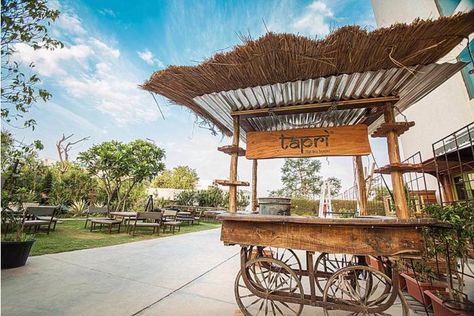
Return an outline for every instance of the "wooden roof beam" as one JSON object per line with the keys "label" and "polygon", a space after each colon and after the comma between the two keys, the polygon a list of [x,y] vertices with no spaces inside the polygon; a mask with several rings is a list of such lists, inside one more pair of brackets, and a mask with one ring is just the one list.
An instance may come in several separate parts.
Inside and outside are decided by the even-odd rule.
{"label": "wooden roof beam", "polygon": [[397,102],[400,98],[397,96],[385,96],[387,97],[363,98],[364,99],[348,100],[334,101],[317,103],[296,105],[290,105],[277,107],[253,109],[246,110],[234,111],[230,114],[233,116],[246,116],[248,117],[265,116],[269,114],[269,110],[277,115],[293,114],[302,113],[320,112],[328,110],[331,107],[336,105],[338,110],[361,108],[368,108],[376,106],[383,106],[385,102]]}

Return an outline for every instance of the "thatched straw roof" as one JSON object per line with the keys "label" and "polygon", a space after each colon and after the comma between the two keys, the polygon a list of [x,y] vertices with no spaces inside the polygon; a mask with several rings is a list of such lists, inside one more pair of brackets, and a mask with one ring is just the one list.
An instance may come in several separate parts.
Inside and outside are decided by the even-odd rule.
{"label": "thatched straw roof", "polygon": [[449,52],[467,36],[474,32],[474,10],[467,13],[431,20],[417,20],[410,24],[397,24],[369,32],[358,26],[347,26],[340,28],[321,40],[315,40],[292,34],[276,34],[271,32],[256,40],[249,40],[226,53],[219,53],[198,66],[172,66],[154,73],[149,80],[144,83],[143,89],[163,95],[174,102],[185,106],[217,125],[222,131],[228,130],[218,120],[193,101],[194,97],[210,93],[271,84],[290,82],[334,75],[357,73],[383,69],[398,68],[435,63]]}

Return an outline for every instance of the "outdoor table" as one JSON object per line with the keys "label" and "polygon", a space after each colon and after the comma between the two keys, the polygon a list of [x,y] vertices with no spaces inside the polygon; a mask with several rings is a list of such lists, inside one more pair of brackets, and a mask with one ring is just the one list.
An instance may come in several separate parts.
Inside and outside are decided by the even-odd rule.
{"label": "outdoor table", "polygon": [[[126,225],[130,225],[129,224],[131,219],[137,216],[137,212],[110,212],[110,215],[117,217],[121,217],[122,218],[122,222]],[[128,224],[127,224],[127,220],[128,220]]]}

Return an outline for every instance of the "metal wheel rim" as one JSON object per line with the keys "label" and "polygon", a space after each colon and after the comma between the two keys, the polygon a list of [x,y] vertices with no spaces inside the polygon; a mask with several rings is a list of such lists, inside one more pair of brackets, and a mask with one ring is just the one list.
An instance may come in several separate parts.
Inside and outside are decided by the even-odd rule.
{"label": "metal wheel rim", "polygon": [[[355,265],[354,261],[356,257],[352,255],[340,254],[321,253],[316,260],[314,266],[315,278],[316,284],[321,293],[323,293],[325,285],[321,283],[324,279],[327,283],[328,278],[326,278],[320,275],[318,277],[318,272],[326,272],[335,273],[339,270],[348,266]],[[318,270],[318,266],[321,265],[321,262],[327,262],[332,263],[337,262],[329,267],[333,271],[324,271]],[[335,256],[337,255],[344,256],[342,263],[337,260],[325,260],[331,256]],[[351,260],[348,260],[345,256],[349,256]],[[327,267],[324,263],[323,266]]]}

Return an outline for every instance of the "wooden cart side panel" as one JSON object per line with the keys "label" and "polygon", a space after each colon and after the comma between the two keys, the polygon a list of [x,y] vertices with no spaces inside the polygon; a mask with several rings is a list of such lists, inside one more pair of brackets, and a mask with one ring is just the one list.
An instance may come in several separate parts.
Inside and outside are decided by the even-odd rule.
{"label": "wooden cart side panel", "polygon": [[414,227],[361,227],[322,225],[305,225],[290,223],[242,222],[229,221],[223,221],[221,233],[221,240],[226,244],[232,244],[268,246],[319,252],[355,254],[360,255],[386,256],[405,253],[416,254],[421,252],[424,248],[423,238],[421,230]]}

